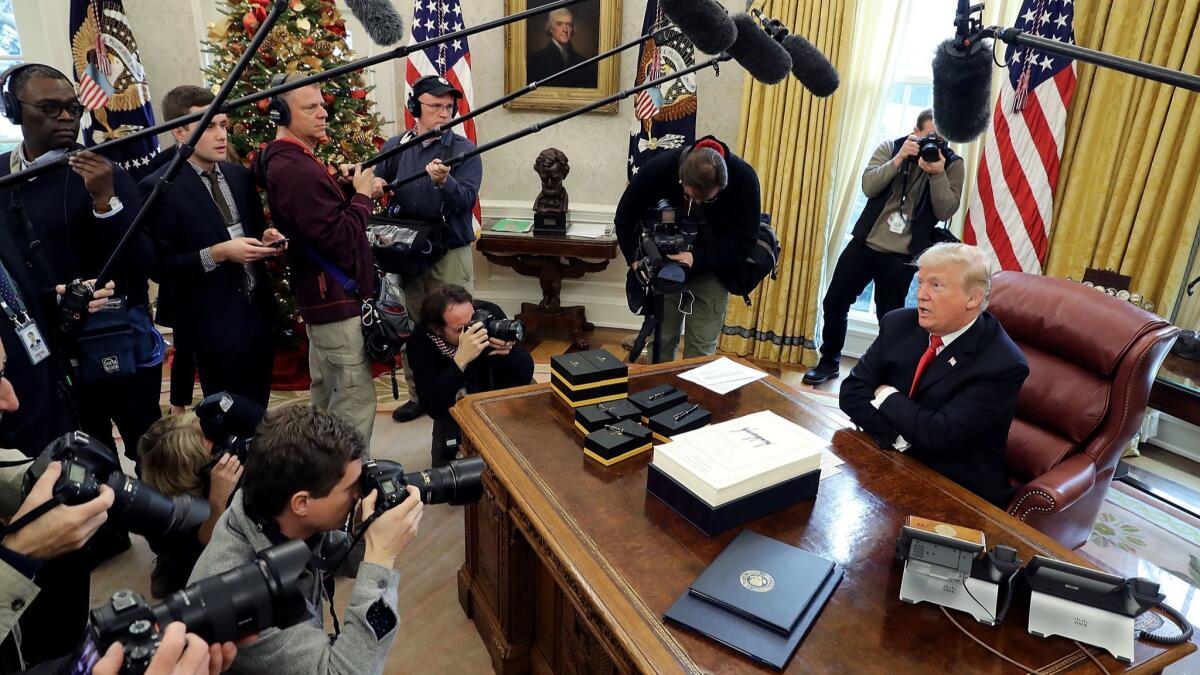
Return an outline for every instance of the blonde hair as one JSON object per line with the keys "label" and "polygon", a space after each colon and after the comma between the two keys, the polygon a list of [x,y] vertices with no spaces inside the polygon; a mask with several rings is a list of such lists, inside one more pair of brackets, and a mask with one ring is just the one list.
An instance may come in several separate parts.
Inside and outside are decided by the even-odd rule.
{"label": "blonde hair", "polygon": [[929,248],[918,257],[917,264],[919,268],[955,265],[961,272],[964,290],[969,294],[975,289],[981,290],[982,296],[981,311],[987,308],[990,297],[991,286],[990,279],[993,273],[990,261],[978,247],[960,243],[939,243]]}
{"label": "blonde hair", "polygon": [[142,481],[165,496],[171,497],[186,494],[204,497],[205,485],[200,475],[201,468],[211,460],[210,452],[204,447],[202,430],[194,413],[188,412],[181,415],[164,417],[156,421],[139,440],[138,451],[141,458]]}

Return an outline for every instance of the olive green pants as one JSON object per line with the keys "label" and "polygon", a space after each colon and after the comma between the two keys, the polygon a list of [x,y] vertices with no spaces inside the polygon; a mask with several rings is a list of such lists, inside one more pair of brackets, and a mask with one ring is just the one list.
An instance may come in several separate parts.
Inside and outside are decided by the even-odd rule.
{"label": "olive green pants", "polygon": [[713,273],[706,273],[689,280],[686,292],[664,296],[660,349],[653,359],[655,363],[674,360],[681,333],[686,324],[683,358],[688,358],[715,354],[726,314],[729,293]]}

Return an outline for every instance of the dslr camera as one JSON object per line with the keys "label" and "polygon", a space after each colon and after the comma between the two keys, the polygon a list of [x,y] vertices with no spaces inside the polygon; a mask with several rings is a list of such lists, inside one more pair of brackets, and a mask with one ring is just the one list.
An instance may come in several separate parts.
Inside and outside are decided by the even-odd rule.
{"label": "dslr camera", "polygon": [[216,576],[203,579],[169,596],[161,603],[151,607],[139,593],[128,590],[116,591],[107,603],[91,611],[88,632],[77,659],[75,672],[89,672],[96,659],[105,653],[113,642],[122,642],[124,649],[123,673],[138,675],[145,673],[160,643],[162,632],[170,622],[179,621],[186,625],[188,631],[211,643],[234,641],[271,627],[283,629],[296,625],[308,617],[307,603],[295,584],[312,554],[304,541],[295,540],[263,550],[255,559]]}
{"label": "dslr camera", "polygon": [[489,337],[506,342],[521,342],[524,338],[526,330],[523,322],[518,319],[502,319],[494,317],[487,309],[476,309],[472,316],[471,325],[478,323],[483,325]]}
{"label": "dslr camera", "polygon": [[940,158],[945,157],[949,148],[949,144],[947,140],[935,132],[931,132],[917,141],[919,146],[919,157],[926,162],[937,162]]}
{"label": "dslr camera", "polygon": [[32,464],[23,479],[22,500],[26,497],[51,462],[62,462],[63,470],[53,489],[53,498],[64,505],[79,505],[99,496],[101,485],[108,485],[116,495],[114,503],[108,514],[118,527],[148,537],[169,537],[189,532],[209,518],[210,510],[207,500],[185,495],[168,498],[138,480],[123,473],[116,455],[111,449],[82,432],[76,431],[64,435],[51,443]]}
{"label": "dslr camera", "polygon": [[429,504],[448,504],[457,506],[477,502],[482,494],[482,472],[486,465],[481,457],[470,457],[450,461],[447,465],[407,474],[401,464],[386,460],[368,460],[364,462],[360,483],[361,494],[366,495],[373,490],[378,490],[375,512],[382,513],[402,503],[407,496],[406,487],[411,484],[418,488],[422,502]]}
{"label": "dslr camera", "polygon": [[265,413],[265,408],[253,401],[239,395],[226,392],[217,392],[203,399],[194,409],[200,424],[203,435],[213,443],[213,466],[226,454],[233,454],[240,461],[245,462],[257,426],[261,421]]}

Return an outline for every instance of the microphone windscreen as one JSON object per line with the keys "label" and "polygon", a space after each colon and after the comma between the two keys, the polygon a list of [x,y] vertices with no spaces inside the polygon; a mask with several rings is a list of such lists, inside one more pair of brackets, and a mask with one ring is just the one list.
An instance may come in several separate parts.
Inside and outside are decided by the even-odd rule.
{"label": "microphone windscreen", "polygon": [[822,52],[804,38],[797,35],[789,35],[782,40],[782,45],[792,60],[792,74],[815,96],[826,97],[834,93],[840,85],[839,74]]}
{"label": "microphone windscreen", "polygon": [[389,0],[346,0],[347,5],[356,19],[363,25],[364,29],[373,42],[382,46],[389,46],[400,42],[405,36],[402,18]]}
{"label": "microphone windscreen", "polygon": [[726,51],[755,79],[766,84],[775,84],[786,78],[793,66],[791,58],[783,46],[764,31],[756,20],[746,13],[738,13],[732,18],[737,30],[737,37]]}
{"label": "microphone windscreen", "polygon": [[737,33],[733,21],[724,7],[714,0],[661,0],[660,6],[664,13],[694,45],[698,49],[702,52],[715,55],[725,51],[734,42]]}
{"label": "microphone windscreen", "polygon": [[939,45],[932,63],[934,120],[939,133],[950,141],[961,143],[971,142],[986,131],[990,119],[992,60],[992,47],[985,43],[977,43],[964,54],[954,44],[956,40],[948,39]]}

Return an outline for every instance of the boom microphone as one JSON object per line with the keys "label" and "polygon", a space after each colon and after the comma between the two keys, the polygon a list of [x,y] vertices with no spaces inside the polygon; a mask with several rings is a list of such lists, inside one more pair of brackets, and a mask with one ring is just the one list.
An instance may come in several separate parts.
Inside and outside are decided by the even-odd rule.
{"label": "boom microphone", "polygon": [[960,40],[951,38],[941,43],[938,47],[932,63],[934,119],[939,133],[952,142],[964,143],[972,141],[986,131],[990,118],[992,59],[992,47],[981,41],[970,44],[964,51]]}
{"label": "boom microphone", "polygon": [[782,45],[765,32],[751,16],[745,13],[737,13],[733,18],[737,34],[736,38],[726,51],[732,57],[755,79],[768,85],[777,83],[786,78],[793,65],[791,57]]}
{"label": "boom microphone", "polygon": [[661,0],[660,6],[664,13],[699,50],[708,54],[718,54],[727,50],[734,42],[737,36],[737,30],[726,9],[714,0]]}
{"label": "boom microphone", "polygon": [[764,31],[784,48],[792,62],[791,72],[811,94],[820,97],[827,97],[836,91],[840,83],[837,71],[821,51],[804,38],[797,35],[789,35],[789,30],[779,19],[772,19],[756,8],[752,12],[753,17],[760,23]]}
{"label": "boom microphone", "polygon": [[389,0],[345,0],[354,17],[362,24],[369,37],[378,45],[389,46],[401,41],[405,36],[402,18]]}

